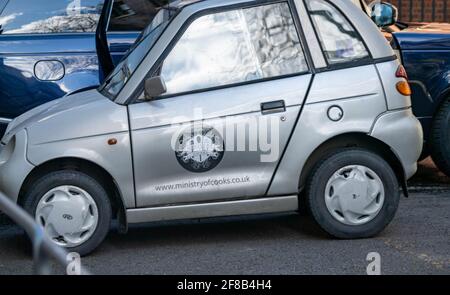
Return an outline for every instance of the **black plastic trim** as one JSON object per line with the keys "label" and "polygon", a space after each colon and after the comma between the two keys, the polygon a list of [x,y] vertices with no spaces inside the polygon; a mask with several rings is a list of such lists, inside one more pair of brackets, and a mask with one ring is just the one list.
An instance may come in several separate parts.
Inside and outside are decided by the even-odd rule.
{"label": "black plastic trim", "polygon": [[384,58],[370,59],[365,59],[353,61],[348,63],[338,64],[329,67],[316,69],[316,72],[320,73],[325,72],[346,69],[358,67],[369,65],[373,65],[386,62],[394,61],[398,59],[396,55],[392,55],[394,56],[382,57]]}
{"label": "black plastic trim", "polygon": [[277,101],[273,101],[269,102],[261,103],[261,110],[262,114],[271,114],[281,112],[285,112],[286,110],[285,100],[277,100]]}
{"label": "black plastic trim", "polygon": [[99,63],[101,69],[102,75],[100,81],[102,82],[114,69],[114,64],[111,56],[108,42],[106,33],[110,15],[112,10],[113,0],[105,0],[101,15],[97,27],[95,35],[96,35],[96,47],[98,55]]}

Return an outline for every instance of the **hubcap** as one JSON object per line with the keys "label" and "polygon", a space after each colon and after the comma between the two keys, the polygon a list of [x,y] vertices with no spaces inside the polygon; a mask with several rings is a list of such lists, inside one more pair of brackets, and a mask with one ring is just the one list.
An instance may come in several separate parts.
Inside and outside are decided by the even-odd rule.
{"label": "hubcap", "polygon": [[71,186],[61,186],[51,190],[44,195],[39,202],[36,211],[35,218],[37,222],[43,226],[48,236],[57,244],[61,246],[70,248],[78,246],[87,241],[93,235],[98,223],[98,209],[94,200],[89,193],[79,187]]}
{"label": "hubcap", "polygon": [[344,224],[349,225],[362,225],[374,219],[378,214],[383,206],[385,195],[383,183],[378,175],[368,167],[357,165],[353,165],[342,168],[333,174],[326,185],[325,196],[325,200],[326,206],[329,212],[335,219]]}

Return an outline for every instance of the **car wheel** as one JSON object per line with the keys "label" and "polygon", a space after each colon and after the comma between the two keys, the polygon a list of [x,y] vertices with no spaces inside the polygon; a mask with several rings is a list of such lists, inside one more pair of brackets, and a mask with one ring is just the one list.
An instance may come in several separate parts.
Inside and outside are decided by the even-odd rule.
{"label": "car wheel", "polygon": [[68,170],[52,172],[35,181],[27,192],[24,207],[44,229],[49,238],[56,244],[67,249],[70,252],[74,252],[78,253],[82,256],[89,254],[97,248],[105,238],[109,231],[112,215],[111,203],[105,190],[101,184],[95,179],[88,175],[81,172]]}
{"label": "car wheel", "polygon": [[442,105],[435,117],[434,120],[430,137],[430,145],[431,155],[433,160],[439,169],[448,176],[450,177],[450,98],[448,98],[446,102]]}
{"label": "car wheel", "polygon": [[309,178],[306,192],[309,209],[313,217],[322,229],[334,237],[345,239],[366,238],[371,237],[381,232],[392,220],[398,208],[400,193],[397,178],[389,164],[381,157],[369,151],[353,148],[349,148],[336,151],[317,164]]}

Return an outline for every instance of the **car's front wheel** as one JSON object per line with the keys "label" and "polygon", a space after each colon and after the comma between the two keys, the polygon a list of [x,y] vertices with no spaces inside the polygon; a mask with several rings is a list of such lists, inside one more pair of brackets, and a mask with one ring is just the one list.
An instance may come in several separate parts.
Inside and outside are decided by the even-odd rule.
{"label": "car's front wheel", "polygon": [[66,170],[49,173],[33,183],[26,195],[24,207],[44,229],[49,238],[56,244],[67,249],[69,252],[77,252],[82,256],[90,253],[97,248],[104,239],[109,231],[111,219],[111,205],[107,194],[100,182],[88,175],[78,171]]}
{"label": "car's front wheel", "polygon": [[339,150],[325,158],[317,165],[309,178],[306,194],[308,203],[312,216],[322,229],[334,237],[347,239],[372,237],[382,231],[392,220],[398,207],[400,194],[397,178],[389,164],[382,158],[376,154],[362,149],[350,148]]}

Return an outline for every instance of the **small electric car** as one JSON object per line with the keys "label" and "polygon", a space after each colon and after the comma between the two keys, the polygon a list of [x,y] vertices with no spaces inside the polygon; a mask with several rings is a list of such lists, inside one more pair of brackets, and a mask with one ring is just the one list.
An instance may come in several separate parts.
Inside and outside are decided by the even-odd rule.
{"label": "small electric car", "polygon": [[410,89],[404,70],[390,46],[367,16],[349,1],[328,0],[262,1],[240,0],[211,0],[207,1],[176,1],[161,10],[145,31],[139,42],[99,88],[70,95],[31,110],[10,123],[2,140],[0,159],[0,190],[31,213],[55,243],[84,255],[94,250],[107,235],[112,219],[118,219],[122,233],[132,224],[155,221],[297,211],[303,199],[317,223],[332,236],[345,239],[371,237],[383,230],[393,218],[399,204],[400,186],[407,195],[406,180],[416,172],[423,141],[422,129],[411,109]]}

